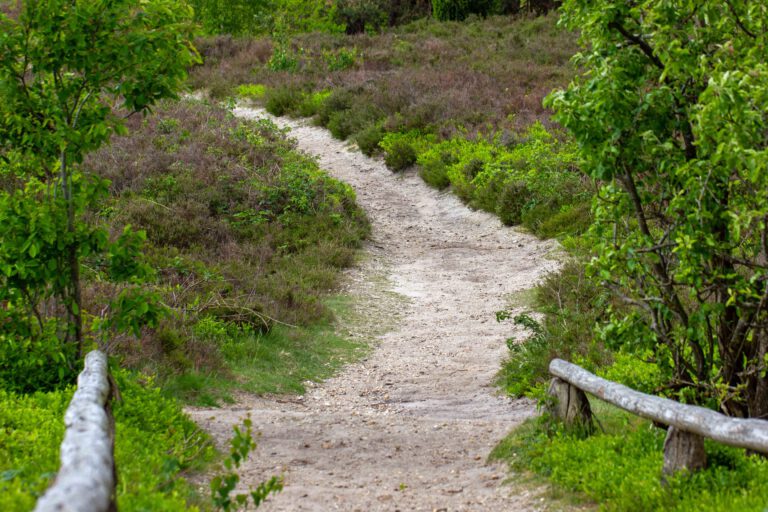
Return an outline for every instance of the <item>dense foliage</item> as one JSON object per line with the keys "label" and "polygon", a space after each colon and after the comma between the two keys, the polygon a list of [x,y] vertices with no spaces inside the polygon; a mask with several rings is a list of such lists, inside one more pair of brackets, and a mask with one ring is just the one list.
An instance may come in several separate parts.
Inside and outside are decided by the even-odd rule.
{"label": "dense foliage", "polygon": [[710,404],[734,416],[765,417],[768,413],[768,380],[766,362],[768,351],[768,245],[768,201],[764,192],[768,184],[768,137],[765,128],[768,117],[768,34],[762,29],[768,22],[768,6],[754,2],[678,2],[656,0],[632,3],[567,1],[564,6],[564,23],[580,30],[587,49],[578,57],[586,72],[565,91],[556,93],[548,100],[579,143],[584,171],[605,182],[595,209],[596,221],[591,231],[599,255],[592,265],[596,277],[634,308],[630,315],[616,315],[602,326],[602,335],[608,344],[653,350],[655,363],[664,371],[670,390],[687,400]]}

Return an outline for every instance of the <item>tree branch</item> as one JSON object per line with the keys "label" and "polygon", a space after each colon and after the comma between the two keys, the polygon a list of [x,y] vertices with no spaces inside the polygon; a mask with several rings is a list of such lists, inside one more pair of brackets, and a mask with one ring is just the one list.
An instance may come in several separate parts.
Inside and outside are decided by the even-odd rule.
{"label": "tree branch", "polygon": [[631,43],[639,47],[642,52],[647,56],[656,67],[663,70],[664,66],[660,59],[656,56],[654,51],[648,43],[639,36],[633,34],[628,31],[617,21],[613,21],[608,24],[608,27],[617,31]]}
{"label": "tree branch", "polygon": [[753,39],[757,38],[756,34],[747,29],[745,25],[744,25],[735,9],[730,0],[724,0],[734,18],[736,23],[743,32],[747,35]]}

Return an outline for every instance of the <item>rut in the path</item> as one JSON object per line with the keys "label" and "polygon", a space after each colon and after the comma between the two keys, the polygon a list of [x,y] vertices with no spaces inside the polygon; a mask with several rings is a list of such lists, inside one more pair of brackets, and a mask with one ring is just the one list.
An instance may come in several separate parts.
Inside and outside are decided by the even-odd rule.
{"label": "rut in the path", "polygon": [[[547,257],[554,245],[505,227],[489,214],[469,210],[451,195],[430,189],[416,175],[395,176],[383,165],[331,138],[327,131],[298,122],[276,119],[277,124],[290,127],[302,150],[319,158],[320,165],[335,177],[353,186],[373,225],[373,239],[363,266],[349,273],[349,294],[360,297],[367,320],[352,329],[371,332],[399,310],[397,326],[378,338],[375,350],[363,361],[346,367],[338,376],[312,388],[303,398],[284,400],[244,397],[235,407],[191,410],[194,419],[223,442],[246,412],[251,414],[255,429],[263,433],[244,473],[243,484],[256,483],[276,474],[285,474],[285,490],[262,508],[267,511],[435,511],[491,511],[536,509],[537,498],[530,492],[503,484],[504,468],[485,464],[490,449],[514,426],[535,412],[532,403],[499,396],[491,383],[506,352],[505,339],[511,334],[509,324],[497,324],[493,312],[504,308],[507,295],[529,287],[555,263]],[[240,108],[235,113],[246,118],[267,116],[259,110]],[[394,300],[389,287],[409,300]],[[375,277],[384,274],[388,276],[389,284]]]}

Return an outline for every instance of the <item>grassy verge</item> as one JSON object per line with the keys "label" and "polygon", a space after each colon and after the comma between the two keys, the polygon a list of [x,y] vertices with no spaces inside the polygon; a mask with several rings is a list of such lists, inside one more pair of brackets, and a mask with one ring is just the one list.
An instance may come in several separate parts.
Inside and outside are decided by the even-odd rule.
{"label": "grassy verge", "polygon": [[709,467],[693,475],[681,474],[671,478],[663,485],[660,478],[663,456],[664,431],[643,420],[610,406],[592,400],[603,431],[587,438],[547,423],[547,418],[532,419],[508,436],[492,453],[491,459],[507,461],[514,471],[533,475],[552,483],[556,494],[584,504],[597,503],[600,510],[618,511],[656,510],[661,511],[720,511],[724,510],[763,511],[768,500],[768,489],[763,483],[768,474],[768,461],[762,458],[745,456],[744,451],[706,441]]}
{"label": "grassy verge", "polygon": [[[316,382],[330,376],[344,364],[366,353],[368,345],[338,334],[335,323],[324,322],[310,327],[290,327],[277,325],[267,333],[247,332],[237,329],[228,333],[225,328],[211,337],[221,346],[221,354],[227,366],[228,372],[209,373],[194,371],[172,374],[165,377],[163,385],[166,392],[195,405],[210,406],[218,403],[231,401],[231,391],[238,390],[259,394],[304,393],[307,380]],[[347,297],[335,296],[325,301],[333,315],[344,323]]]}

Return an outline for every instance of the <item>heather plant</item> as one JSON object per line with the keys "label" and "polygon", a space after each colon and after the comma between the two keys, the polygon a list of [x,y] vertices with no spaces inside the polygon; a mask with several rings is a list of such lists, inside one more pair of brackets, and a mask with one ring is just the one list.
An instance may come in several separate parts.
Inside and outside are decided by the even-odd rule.
{"label": "heather plant", "polygon": [[[153,328],[143,328],[140,337],[115,336],[109,346],[125,366],[158,375],[159,381],[172,394],[199,403],[212,404],[234,386],[246,386],[255,393],[300,391],[303,382],[326,374],[359,347],[328,332],[332,313],[325,300],[337,282],[339,269],[350,264],[368,226],[364,215],[356,205],[353,190],[323,174],[316,163],[294,151],[294,144],[271,122],[252,123],[233,118],[225,109],[196,101],[161,104],[153,116],[129,119],[130,135],[113,138],[112,143],[85,160],[89,171],[111,180],[111,199],[98,214],[119,234],[126,224],[146,232],[144,255],[156,276],[142,288],[158,295],[171,312]],[[84,292],[89,306],[107,302],[120,290],[98,279],[89,280]],[[232,372],[242,375],[233,383]],[[130,165],[115,165],[130,158]]]}

